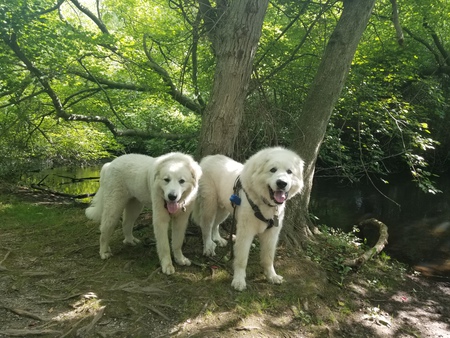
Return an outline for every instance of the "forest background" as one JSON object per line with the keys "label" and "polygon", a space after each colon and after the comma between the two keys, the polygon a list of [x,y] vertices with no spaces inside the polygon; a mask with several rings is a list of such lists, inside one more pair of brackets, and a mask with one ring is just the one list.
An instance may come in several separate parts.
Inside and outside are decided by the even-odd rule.
{"label": "forest background", "polygon": [[[368,179],[386,183],[389,173],[407,173],[425,192],[436,193],[440,189],[433,184],[433,176],[447,171],[450,145],[449,127],[449,80],[450,68],[448,32],[450,5],[447,1],[369,1],[365,8],[356,1],[215,1],[77,1],[1,1],[0,86],[0,177],[4,180],[16,180],[23,172],[43,165],[82,164],[124,153],[135,152],[157,156],[170,151],[182,151],[199,156],[220,151],[241,161],[262,147],[280,145],[293,148],[311,164],[310,176],[335,177],[352,182]],[[349,51],[351,66],[341,92],[339,87],[332,93],[323,93],[323,101],[334,95],[337,101],[329,119],[319,116],[308,125],[303,123],[310,107],[320,107],[321,96],[307,106],[323,63],[331,63],[324,56],[336,40],[339,20],[345,21],[343,13],[359,7],[368,20],[367,28],[363,18],[359,26],[365,29],[354,55]],[[314,130],[316,123],[326,125],[326,134],[320,135],[311,156],[298,140],[309,130]],[[227,55],[233,58],[237,69],[223,62]],[[231,100],[242,101],[242,112],[239,106],[227,106]],[[224,73],[239,81],[224,82]],[[240,70],[240,58],[248,63]],[[210,117],[213,109],[219,110],[219,115]],[[224,49],[230,40],[232,45],[229,50]],[[344,47],[347,41],[337,41]]]}

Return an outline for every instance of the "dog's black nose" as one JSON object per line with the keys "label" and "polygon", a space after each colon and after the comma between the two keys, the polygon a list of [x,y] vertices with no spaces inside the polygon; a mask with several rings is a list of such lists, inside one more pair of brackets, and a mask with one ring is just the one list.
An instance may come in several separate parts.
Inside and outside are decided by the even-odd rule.
{"label": "dog's black nose", "polygon": [[177,196],[176,194],[169,193],[168,198],[170,198],[168,199],[172,201],[176,200]]}
{"label": "dog's black nose", "polygon": [[287,186],[287,182],[281,180],[277,180],[276,183],[277,187],[281,189],[283,189]]}

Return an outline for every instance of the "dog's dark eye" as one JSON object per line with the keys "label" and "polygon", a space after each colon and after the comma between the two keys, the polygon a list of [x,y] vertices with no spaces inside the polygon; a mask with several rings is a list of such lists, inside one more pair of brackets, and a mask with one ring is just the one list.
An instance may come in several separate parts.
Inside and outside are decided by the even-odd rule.
{"label": "dog's dark eye", "polygon": [[184,179],[180,179],[179,182],[181,184],[185,183],[185,180]]}
{"label": "dog's dark eye", "polygon": [[164,181],[168,183],[170,182],[170,179],[168,178],[164,178]]}
{"label": "dog's dark eye", "polygon": [[270,171],[270,172],[275,173],[277,170],[277,168],[273,167],[275,168],[271,168]]}
{"label": "dog's dark eye", "polygon": [[288,174],[292,174],[292,170],[288,169],[287,172]]}

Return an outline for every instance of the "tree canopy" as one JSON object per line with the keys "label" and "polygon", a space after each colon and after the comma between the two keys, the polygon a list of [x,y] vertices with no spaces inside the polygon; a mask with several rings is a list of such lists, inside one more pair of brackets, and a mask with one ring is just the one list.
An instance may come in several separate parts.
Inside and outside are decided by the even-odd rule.
{"label": "tree canopy", "polygon": [[[1,174],[9,173],[12,167],[45,160],[82,162],[125,151],[135,151],[158,155],[171,150],[197,151],[201,126],[212,92],[221,38],[216,26],[227,12],[228,1],[120,1],[42,0],[33,2],[0,0],[0,149],[3,158]],[[442,0],[397,2],[384,0],[377,2],[352,64],[343,92],[331,118],[317,164],[316,174],[342,177],[354,181],[369,175],[409,171],[424,189],[433,191],[429,178],[448,167],[449,79],[448,3]],[[277,0],[268,2],[257,50],[253,58],[251,78],[245,93],[244,112],[235,141],[234,158],[243,159],[263,146],[279,144],[290,146],[297,133],[302,107],[328,41],[342,12],[343,1]],[[392,13],[399,15],[394,22]]]}

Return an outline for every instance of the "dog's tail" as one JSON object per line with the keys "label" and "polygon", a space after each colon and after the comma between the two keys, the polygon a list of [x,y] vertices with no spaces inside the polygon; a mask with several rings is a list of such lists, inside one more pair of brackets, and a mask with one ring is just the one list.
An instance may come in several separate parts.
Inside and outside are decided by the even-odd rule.
{"label": "dog's tail", "polygon": [[[102,186],[100,186],[92,201],[90,206],[86,209],[85,213],[87,217],[88,218],[96,222],[100,223],[101,221],[103,209],[103,191]],[[103,166],[100,173],[100,178],[105,175],[107,168],[108,167],[110,163],[107,163],[103,165]]]}
{"label": "dog's tail", "polygon": [[103,210],[103,203],[102,188],[100,187],[93,199],[90,206],[86,209],[85,213],[87,217],[88,218],[96,222],[100,223],[101,221],[102,214]]}

